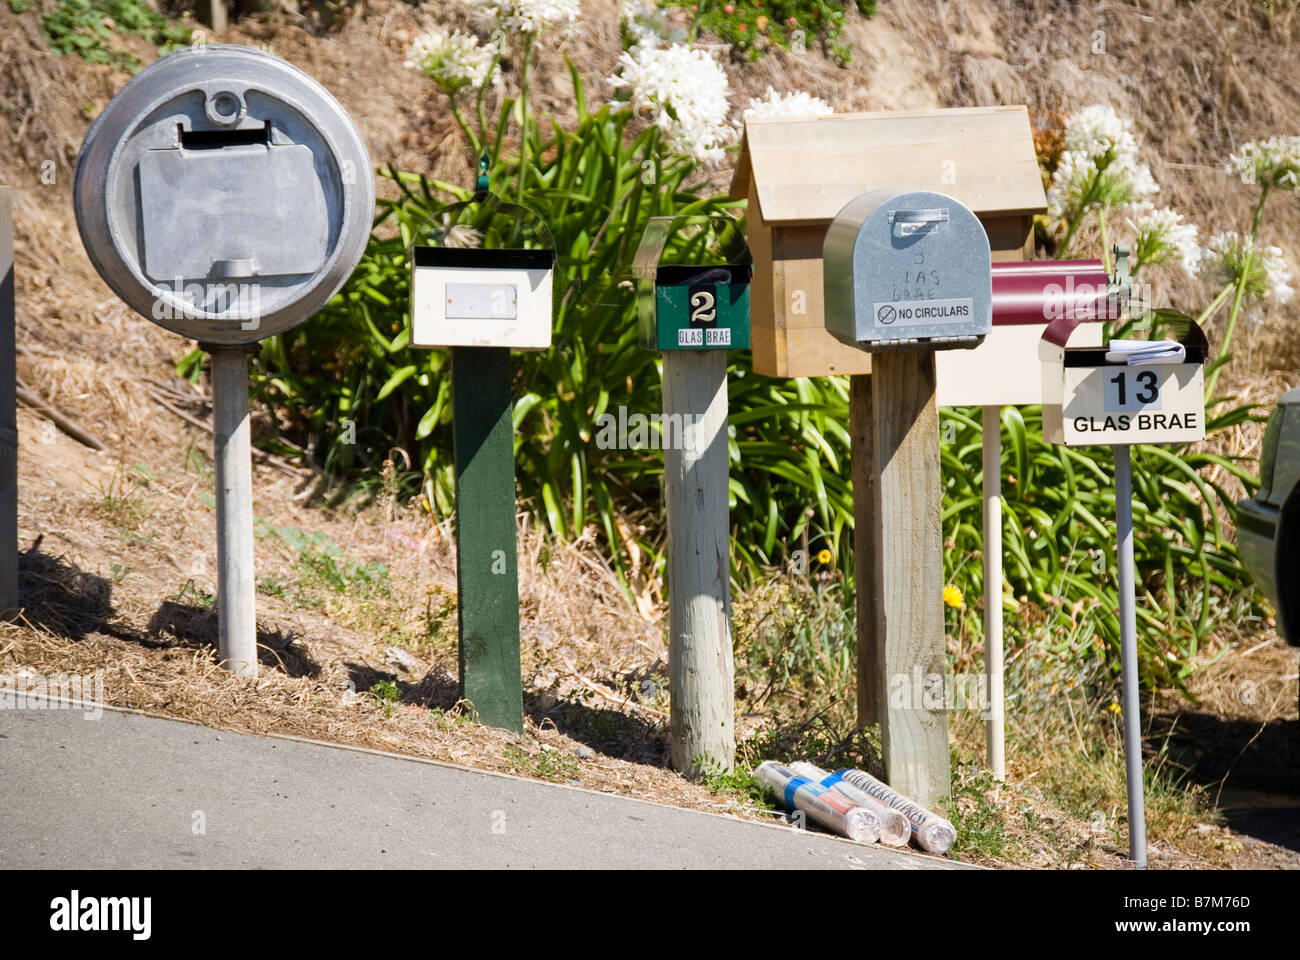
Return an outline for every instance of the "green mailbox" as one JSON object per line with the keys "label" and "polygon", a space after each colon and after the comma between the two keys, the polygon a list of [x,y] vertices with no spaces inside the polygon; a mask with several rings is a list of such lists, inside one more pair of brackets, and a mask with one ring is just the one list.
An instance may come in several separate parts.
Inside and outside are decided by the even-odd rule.
{"label": "green mailbox", "polygon": [[753,271],[752,258],[743,238],[740,221],[725,216],[703,217],[651,217],[633,260],[641,346],[652,351],[750,349],[750,283]]}

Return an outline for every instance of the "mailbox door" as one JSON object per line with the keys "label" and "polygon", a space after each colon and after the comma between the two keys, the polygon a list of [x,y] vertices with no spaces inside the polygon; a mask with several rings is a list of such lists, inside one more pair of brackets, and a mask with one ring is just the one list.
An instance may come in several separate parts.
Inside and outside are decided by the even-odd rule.
{"label": "mailbox door", "polygon": [[1205,437],[1205,423],[1203,365],[1199,363],[1129,365],[1104,361],[1104,350],[1066,349],[1062,377],[1061,405],[1050,416],[1044,407],[1044,428],[1047,439],[1070,446],[1194,442]]}
{"label": "mailbox door", "polygon": [[855,199],[837,217],[825,237],[826,325],[836,337],[868,349],[909,346],[933,348],[973,347],[990,332],[992,320],[991,254],[987,235],[978,218],[957,200],[939,193],[920,191],[890,196],[879,191]]}
{"label": "mailbox door", "polygon": [[659,350],[750,349],[750,290],[748,282],[694,284],[678,283],[657,284],[655,292],[656,322],[657,337],[654,347]]}

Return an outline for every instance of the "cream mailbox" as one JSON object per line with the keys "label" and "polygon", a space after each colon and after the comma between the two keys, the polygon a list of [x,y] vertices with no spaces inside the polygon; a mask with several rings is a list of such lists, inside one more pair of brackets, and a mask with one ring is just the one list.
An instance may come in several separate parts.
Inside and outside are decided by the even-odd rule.
{"label": "cream mailbox", "polygon": [[1063,347],[1055,341],[1069,336],[1068,324],[1049,325],[1041,345],[1044,379],[1043,428],[1045,440],[1070,446],[1195,442],[1205,436],[1203,367],[1208,346],[1203,330],[1189,319],[1178,341],[1123,341],[1100,347]]}
{"label": "cream mailbox", "polygon": [[296,326],[325,304],[348,278],[366,248],[373,216],[373,180],[365,144],[344,109],[319,83],[284,60],[251,48],[202,44],[164,56],[127,84],[96,119],[85,139],[76,168],[73,200],[84,245],[99,274],[131,308],[169,330],[213,346],[246,345]]}
{"label": "cream mailbox", "polygon": [[992,314],[991,256],[988,237],[979,219],[959,201],[940,193],[875,191],[856,198],[843,208],[829,227],[824,244],[825,321],[827,330],[841,341],[867,350],[972,348],[978,345],[991,330]]}
{"label": "cream mailbox", "polygon": [[483,192],[474,200],[444,208],[424,227],[425,233],[411,249],[412,280],[410,301],[411,345],[424,348],[487,347],[526,350],[546,349],[551,343],[555,249],[546,227],[526,208],[500,201]]}

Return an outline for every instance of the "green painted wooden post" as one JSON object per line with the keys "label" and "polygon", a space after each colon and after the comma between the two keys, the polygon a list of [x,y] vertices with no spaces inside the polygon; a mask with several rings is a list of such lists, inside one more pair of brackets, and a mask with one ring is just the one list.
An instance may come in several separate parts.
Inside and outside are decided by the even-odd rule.
{"label": "green painted wooden post", "polygon": [[508,348],[459,347],[451,349],[456,505],[460,693],[475,708],[480,723],[522,732],[522,707],[510,355]]}

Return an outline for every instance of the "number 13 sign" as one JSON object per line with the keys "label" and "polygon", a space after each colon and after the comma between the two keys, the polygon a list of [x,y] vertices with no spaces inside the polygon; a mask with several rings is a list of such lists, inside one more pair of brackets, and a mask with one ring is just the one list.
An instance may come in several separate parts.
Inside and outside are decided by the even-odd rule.
{"label": "number 13 sign", "polygon": [[1203,366],[1199,363],[1132,365],[1104,361],[1104,350],[1070,350],[1064,356],[1062,402],[1054,416],[1043,410],[1046,438],[1069,446],[1190,442],[1204,438]]}

